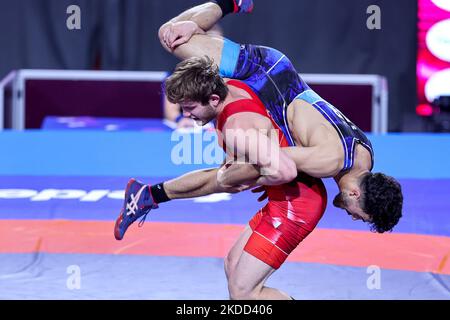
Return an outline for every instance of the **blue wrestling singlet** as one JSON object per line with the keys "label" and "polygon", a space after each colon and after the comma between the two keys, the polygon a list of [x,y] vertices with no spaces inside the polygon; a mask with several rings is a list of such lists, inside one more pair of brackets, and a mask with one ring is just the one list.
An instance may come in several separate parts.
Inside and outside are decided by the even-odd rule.
{"label": "blue wrestling singlet", "polygon": [[360,143],[371,153],[373,166],[374,153],[371,143],[364,133],[336,108],[322,98],[307,85],[299,75],[290,61],[284,54],[272,48],[252,45],[240,45],[224,38],[224,45],[220,67],[220,72],[223,77],[237,79],[248,85],[258,96],[265,106],[269,114],[281,129],[290,145],[295,145],[290,132],[287,119],[287,106],[295,99],[301,99],[311,104],[331,123],[338,133],[344,147],[345,157],[343,171],[352,168],[354,161],[354,154],[356,143]]}

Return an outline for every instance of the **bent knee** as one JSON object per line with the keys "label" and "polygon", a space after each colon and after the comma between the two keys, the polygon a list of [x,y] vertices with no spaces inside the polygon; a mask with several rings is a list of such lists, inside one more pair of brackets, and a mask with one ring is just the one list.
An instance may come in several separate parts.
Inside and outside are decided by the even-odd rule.
{"label": "bent knee", "polygon": [[256,289],[245,285],[236,281],[231,277],[228,284],[229,296],[231,300],[257,300],[259,296],[259,295]]}
{"label": "bent knee", "polygon": [[236,259],[230,254],[229,254],[225,257],[224,262],[224,268],[227,278],[229,278],[231,274],[236,267],[237,263],[237,259]]}

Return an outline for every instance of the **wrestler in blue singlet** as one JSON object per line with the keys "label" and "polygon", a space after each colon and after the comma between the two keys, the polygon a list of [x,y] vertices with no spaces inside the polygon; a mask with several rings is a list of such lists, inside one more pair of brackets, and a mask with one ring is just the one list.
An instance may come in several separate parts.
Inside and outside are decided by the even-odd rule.
{"label": "wrestler in blue singlet", "polygon": [[311,104],[331,123],[338,133],[344,148],[345,156],[343,171],[351,169],[354,162],[354,152],[356,143],[361,143],[372,155],[372,168],[374,155],[371,143],[364,133],[336,108],[322,98],[307,85],[299,75],[290,61],[284,54],[273,48],[253,45],[240,45],[224,38],[224,44],[220,66],[220,72],[223,77],[237,79],[247,84],[258,96],[264,104],[268,112],[281,129],[291,146],[295,145],[287,122],[287,108],[294,99],[301,99]]}

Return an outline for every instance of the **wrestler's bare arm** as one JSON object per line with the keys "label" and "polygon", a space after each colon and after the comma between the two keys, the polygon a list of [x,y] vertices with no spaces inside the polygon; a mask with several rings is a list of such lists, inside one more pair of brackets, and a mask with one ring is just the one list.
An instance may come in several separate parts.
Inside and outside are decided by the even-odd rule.
{"label": "wrestler's bare arm", "polygon": [[221,59],[222,50],[224,42],[222,37],[205,33],[222,17],[220,7],[213,3],[206,3],[206,4],[195,7],[186,11],[162,25],[158,32],[159,39],[163,47],[169,52],[173,54],[181,60],[193,57],[201,57],[206,55],[218,64],[220,63]]}
{"label": "wrestler's bare arm", "polygon": [[[227,155],[232,158],[237,158],[238,162],[247,162],[253,166],[245,165],[241,167],[242,177],[241,181],[234,181],[234,183],[241,183],[247,181],[252,176],[256,178],[254,185],[277,185],[292,181],[297,175],[295,164],[280,148],[278,142],[278,136],[271,135],[274,131],[270,120],[258,114],[249,112],[241,112],[230,117],[226,122],[222,130],[225,145],[227,146]],[[257,173],[257,168],[259,168],[260,176],[256,177]],[[222,179],[218,177],[219,182]]]}
{"label": "wrestler's bare arm", "polygon": [[[304,172],[311,176],[319,178],[334,177],[341,171],[342,165],[339,157],[334,150],[337,147],[324,145],[325,146],[305,147],[285,147],[281,149],[288,157],[294,161],[298,172]],[[248,179],[258,180],[258,175],[260,175],[258,166],[247,164],[238,165],[234,163],[231,163],[227,166],[223,166],[218,173],[218,182],[220,186],[225,187],[248,184]]]}
{"label": "wrestler's bare arm", "polygon": [[261,175],[260,173],[260,169],[257,165],[251,164],[247,164],[237,163],[234,161],[230,161],[220,168],[217,173],[217,179],[218,185],[224,188],[240,187],[243,190],[254,186]]}
{"label": "wrestler's bare arm", "polygon": [[323,146],[303,147],[288,147],[281,149],[295,162],[297,170],[300,172],[304,172],[313,177],[319,178],[334,177],[339,173],[342,167],[339,156],[335,151],[336,147],[335,145],[321,145]]}
{"label": "wrestler's bare arm", "polygon": [[[313,177],[320,178],[335,177],[341,170],[343,165],[342,164],[339,156],[335,150],[337,146],[333,145],[322,145],[324,146],[304,147],[285,147],[281,149],[285,155],[294,161],[298,172],[303,172]],[[244,183],[240,177],[256,176],[258,173],[258,166],[248,165],[250,164],[237,166],[234,164],[227,168],[223,167],[220,174],[222,181],[219,181],[219,185],[231,187],[230,186]]]}

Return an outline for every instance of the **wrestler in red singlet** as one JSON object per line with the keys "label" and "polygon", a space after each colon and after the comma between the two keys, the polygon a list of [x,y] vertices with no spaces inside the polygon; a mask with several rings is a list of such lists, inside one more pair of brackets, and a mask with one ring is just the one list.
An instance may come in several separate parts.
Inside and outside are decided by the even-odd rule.
{"label": "wrestler in red singlet", "polygon": [[[326,208],[327,200],[326,190],[321,180],[301,173],[296,180],[290,183],[277,186],[266,186],[268,197],[268,203],[250,220],[249,224],[253,232],[244,248],[245,251],[277,270],[296,246],[312,232],[323,215]],[[235,80],[229,80],[227,84],[240,88],[246,91],[252,98],[239,100],[226,105],[218,118],[216,128],[220,133],[226,121],[230,116],[240,112],[254,112],[270,119],[278,135],[280,147],[287,147],[288,143],[281,130],[270,116],[262,103],[252,90],[243,82]],[[222,147],[226,150],[222,142]]]}

